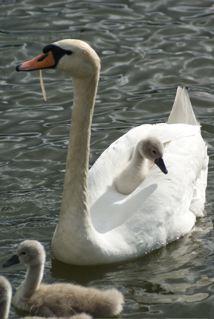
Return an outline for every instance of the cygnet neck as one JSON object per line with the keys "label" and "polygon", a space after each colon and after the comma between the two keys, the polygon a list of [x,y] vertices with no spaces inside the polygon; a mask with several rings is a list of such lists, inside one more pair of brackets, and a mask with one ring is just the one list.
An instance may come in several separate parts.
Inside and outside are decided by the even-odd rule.
{"label": "cygnet neck", "polygon": [[24,282],[21,285],[21,292],[22,298],[30,298],[38,288],[40,285],[42,281],[44,272],[44,262],[43,264],[42,262],[35,265],[29,265],[27,266],[27,270]]}
{"label": "cygnet neck", "polygon": [[136,149],[133,156],[132,161],[132,162],[134,166],[135,167],[139,169],[143,169],[142,170],[150,168],[153,164],[151,160],[147,158],[144,154],[140,152],[138,148],[136,148]]}

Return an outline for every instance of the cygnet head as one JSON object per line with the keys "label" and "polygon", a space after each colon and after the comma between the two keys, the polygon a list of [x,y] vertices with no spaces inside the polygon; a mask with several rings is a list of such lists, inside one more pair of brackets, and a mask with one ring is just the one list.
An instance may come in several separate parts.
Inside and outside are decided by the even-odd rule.
{"label": "cygnet head", "polygon": [[7,267],[16,264],[21,263],[26,265],[27,266],[36,266],[41,265],[45,263],[45,252],[44,248],[41,243],[35,240],[25,240],[19,244],[16,255],[14,255],[8,260],[4,263],[3,267]]}
{"label": "cygnet head", "polygon": [[9,311],[12,295],[12,290],[11,286],[9,282],[5,277],[1,276],[0,277],[0,317],[1,319],[8,318]]}
{"label": "cygnet head", "polygon": [[163,160],[164,147],[162,143],[155,137],[149,137],[145,139],[140,141],[137,145],[137,150],[138,152],[142,158],[146,158],[155,163],[161,170],[164,174],[167,174],[168,172],[166,168],[165,164]]}
{"label": "cygnet head", "polygon": [[32,59],[33,60],[26,61],[16,67],[16,71],[29,71],[47,69],[56,68],[65,72],[69,73],[72,77],[77,78],[85,78],[90,77],[98,73],[100,69],[100,60],[96,52],[92,49],[90,45],[83,41],[74,39],[64,39],[45,46],[43,49],[43,53]]}

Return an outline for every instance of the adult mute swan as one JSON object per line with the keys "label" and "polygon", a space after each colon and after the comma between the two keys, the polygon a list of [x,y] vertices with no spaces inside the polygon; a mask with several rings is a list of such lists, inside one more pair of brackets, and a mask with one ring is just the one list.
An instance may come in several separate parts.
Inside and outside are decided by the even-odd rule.
{"label": "adult mute swan", "polygon": [[[0,319],[8,319],[11,302],[12,292],[12,288],[9,281],[3,276],[0,276]],[[69,317],[66,318],[68,319],[92,319],[92,317],[84,313],[79,314]],[[25,317],[25,319],[41,319],[44,317]],[[65,317],[59,318],[58,316],[58,319],[61,319]],[[49,319],[51,319],[50,316]],[[57,319],[56,316],[55,319]]]}
{"label": "adult mute swan", "polygon": [[156,164],[161,170],[165,174],[167,174],[167,170],[164,163],[163,158],[163,154],[164,146],[158,138],[153,137],[149,137],[149,138],[141,140],[137,145],[134,150],[130,160],[124,170],[115,178],[114,183],[116,189],[119,193],[127,195],[131,193],[135,189],[139,186],[149,173],[153,165]]}
{"label": "adult mute swan", "polygon": [[[105,150],[88,172],[90,138],[91,124],[100,70],[100,59],[94,50],[85,42],[78,40],[65,39],[46,46],[40,55],[17,66],[17,71],[29,71],[48,68],[55,68],[63,71],[69,76],[73,78],[74,92],[74,102],[72,116],[72,125],[70,133],[62,203],[59,219],[52,241],[52,248],[54,256],[60,261],[71,264],[87,265],[119,262],[135,258],[160,247],[190,232],[195,223],[196,216],[202,216],[204,207],[208,159],[206,146],[201,136],[200,127],[196,119],[186,89],[178,88],[173,108],[167,123],[152,125],[144,125],[134,128],[117,140]],[[137,189],[127,196],[118,193],[113,185],[114,178],[126,167],[131,155],[132,150],[141,139],[150,136],[156,136],[163,143],[167,143],[164,154],[166,165],[169,172],[166,176],[157,168],[152,168],[148,176]]]}
{"label": "adult mute swan", "polygon": [[13,255],[2,267],[7,267],[19,263],[25,264],[27,268],[26,276],[23,282],[17,290],[13,298],[13,304],[19,309],[27,311],[33,315],[38,315],[48,317],[67,317],[77,313],[85,312],[91,315],[100,317],[109,316],[117,316],[122,310],[124,301],[123,296],[117,289],[111,289],[103,290],[90,287],[85,287],[68,283],[63,283],[47,284],[41,283],[43,276],[45,260],[45,252],[44,248],[40,242],[33,240],[25,240],[18,245],[17,254]]}

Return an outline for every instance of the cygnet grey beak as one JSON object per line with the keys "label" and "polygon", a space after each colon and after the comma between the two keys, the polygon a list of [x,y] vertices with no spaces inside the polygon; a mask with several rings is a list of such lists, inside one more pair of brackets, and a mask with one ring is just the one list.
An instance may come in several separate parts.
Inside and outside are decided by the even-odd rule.
{"label": "cygnet grey beak", "polygon": [[166,174],[168,173],[168,171],[162,158],[157,158],[159,159],[155,159],[154,163],[158,166],[163,173]]}
{"label": "cygnet grey beak", "polygon": [[20,263],[18,255],[14,255],[10,258],[2,265],[4,269],[5,268],[13,265]]}

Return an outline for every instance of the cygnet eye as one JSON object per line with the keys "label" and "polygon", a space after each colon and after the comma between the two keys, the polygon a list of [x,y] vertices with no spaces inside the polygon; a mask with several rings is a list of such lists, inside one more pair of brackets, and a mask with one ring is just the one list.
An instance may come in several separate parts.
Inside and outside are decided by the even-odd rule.
{"label": "cygnet eye", "polygon": [[158,155],[157,154],[156,150],[152,150],[152,154],[154,155]]}
{"label": "cygnet eye", "polygon": [[21,255],[26,255],[26,252],[24,251],[19,254]]}

